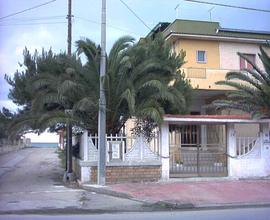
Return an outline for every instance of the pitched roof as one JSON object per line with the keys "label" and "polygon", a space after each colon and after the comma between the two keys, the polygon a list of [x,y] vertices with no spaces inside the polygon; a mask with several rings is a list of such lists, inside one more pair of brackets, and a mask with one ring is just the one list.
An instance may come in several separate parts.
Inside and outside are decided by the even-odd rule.
{"label": "pitched roof", "polygon": [[249,39],[268,40],[270,41],[270,32],[256,31],[247,30],[233,29],[224,28],[220,27],[220,26],[219,22],[198,21],[192,20],[187,20],[177,19],[169,25],[167,27],[163,32],[165,38],[169,38],[171,34],[178,34],[195,35],[208,36],[228,38],[245,38]]}

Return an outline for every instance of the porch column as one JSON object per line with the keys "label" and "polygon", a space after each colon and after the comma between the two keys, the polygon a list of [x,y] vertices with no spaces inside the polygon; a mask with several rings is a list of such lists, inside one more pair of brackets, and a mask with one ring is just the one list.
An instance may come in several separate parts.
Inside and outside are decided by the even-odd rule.
{"label": "porch column", "polygon": [[233,177],[234,175],[234,171],[233,173],[234,167],[233,161],[234,159],[230,157],[231,156],[236,156],[236,138],[235,125],[231,123],[229,123],[226,125],[227,141],[227,153],[229,156],[227,156],[227,160],[228,174],[229,177]]}
{"label": "porch column", "polygon": [[[206,147],[207,143],[207,126],[202,124],[200,127],[200,139],[201,145],[202,147]],[[202,108],[201,110],[201,114],[204,115],[206,114],[206,112],[205,108]],[[204,103],[205,105],[205,102]]]}
{"label": "porch column", "polygon": [[160,130],[161,132],[161,152],[160,150],[162,166],[161,169],[162,171],[161,176],[162,180],[168,180],[169,178],[169,173],[170,169],[169,160],[169,124],[167,123],[163,123]]}
{"label": "porch column", "polygon": [[205,125],[201,125],[201,132],[200,130],[201,136],[201,145],[202,147],[206,147],[207,145],[207,126]]}

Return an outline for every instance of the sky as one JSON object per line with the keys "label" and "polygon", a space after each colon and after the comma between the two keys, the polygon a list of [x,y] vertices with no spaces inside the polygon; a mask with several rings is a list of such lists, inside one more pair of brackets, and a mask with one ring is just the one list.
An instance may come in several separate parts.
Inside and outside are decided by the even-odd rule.
{"label": "sky", "polygon": [[[67,22],[66,17],[68,0],[56,0],[56,1],[38,8],[4,19],[0,19],[0,108],[6,107],[14,111],[17,107],[8,98],[9,87],[4,78],[5,74],[12,76],[17,69],[21,70],[19,64],[23,62],[22,52],[26,46],[32,53],[36,48],[39,52],[43,48],[47,50],[51,48],[56,53],[66,51],[67,43]],[[151,29],[159,22],[171,22],[176,19],[203,20],[210,21],[209,11],[213,6],[205,4],[194,3],[182,0],[123,0]],[[137,39],[146,36],[150,30],[127,9],[120,0],[107,0],[107,52],[109,51],[114,41],[124,35],[130,35]],[[89,38],[99,44],[100,40],[101,0],[73,0],[72,6],[73,22],[73,26],[72,41],[73,45],[72,50],[76,51],[75,44],[76,40],[83,38]],[[229,28],[266,31],[270,31],[270,13],[267,13],[216,6],[212,10],[212,21],[220,22],[221,27]],[[2,17],[49,1],[50,0],[0,0],[0,17]],[[213,2],[270,10],[270,0],[206,0]],[[174,9],[179,3],[178,12]]]}

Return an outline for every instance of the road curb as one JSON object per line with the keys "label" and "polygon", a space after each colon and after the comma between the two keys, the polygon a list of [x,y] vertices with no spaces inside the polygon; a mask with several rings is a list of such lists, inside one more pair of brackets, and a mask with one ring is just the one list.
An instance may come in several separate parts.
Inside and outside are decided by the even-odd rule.
{"label": "road curb", "polygon": [[203,204],[183,203],[179,201],[169,201],[165,200],[163,201],[153,202],[145,200],[141,200],[131,196],[129,193],[118,192],[105,187],[107,186],[101,187],[99,186],[82,184],[81,182],[78,182],[81,188],[89,191],[98,193],[112,196],[121,198],[128,199],[135,201],[142,202],[145,209],[150,209],[147,211],[153,211],[186,210],[202,210],[225,209],[242,208],[259,207],[270,207],[270,202],[251,202],[247,203],[243,202],[235,203],[213,203]]}
{"label": "road curb", "polygon": [[[173,204],[173,207],[171,207],[172,204],[162,201],[163,202],[158,202],[153,206],[144,205],[139,209],[101,209],[92,209],[70,208],[71,207],[56,209],[34,209],[18,210],[14,210],[0,211],[0,215],[27,215],[31,214],[42,215],[59,215],[64,214],[73,215],[80,214],[84,215],[89,214],[103,214],[124,213],[128,213],[133,212],[131,213],[146,212],[157,212],[164,211],[162,212],[177,211],[189,211],[212,210],[236,209],[241,209],[250,208],[259,208],[270,207],[270,203],[258,204],[248,204],[242,205],[244,204],[232,205],[222,205],[200,206],[193,206],[190,204]],[[166,204],[166,207],[163,205]]]}
{"label": "road curb", "polygon": [[251,208],[251,207],[255,208],[266,207],[270,207],[270,202],[266,202],[246,203],[233,203],[213,204],[209,204],[197,205],[190,203],[183,203],[167,201],[160,201],[152,204],[155,206],[157,206],[166,207],[167,209],[178,210],[205,210],[224,209]]}
{"label": "road curb", "polygon": [[130,199],[134,200],[134,198],[130,195],[127,193],[118,192],[110,189],[106,188],[106,186],[100,186],[82,184],[80,181],[77,181],[79,185],[79,187],[88,191],[94,192],[98,193],[112,196],[126,199]]}

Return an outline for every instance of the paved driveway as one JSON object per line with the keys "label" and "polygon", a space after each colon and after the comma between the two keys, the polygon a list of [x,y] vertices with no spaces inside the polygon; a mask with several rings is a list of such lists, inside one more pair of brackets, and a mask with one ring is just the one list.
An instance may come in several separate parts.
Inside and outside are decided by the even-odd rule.
{"label": "paved driveway", "polygon": [[83,210],[101,210],[136,209],[141,207],[141,203],[124,199],[112,197],[107,195],[103,195],[92,192],[86,191],[76,187],[71,188],[64,185],[62,181],[64,170],[61,166],[59,158],[55,148],[28,148],[15,152],[13,152],[0,156],[0,213],[15,213],[30,210],[34,212],[38,210],[49,214],[51,210],[65,209],[69,212],[80,209]]}

